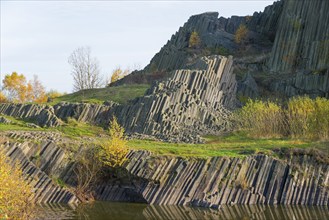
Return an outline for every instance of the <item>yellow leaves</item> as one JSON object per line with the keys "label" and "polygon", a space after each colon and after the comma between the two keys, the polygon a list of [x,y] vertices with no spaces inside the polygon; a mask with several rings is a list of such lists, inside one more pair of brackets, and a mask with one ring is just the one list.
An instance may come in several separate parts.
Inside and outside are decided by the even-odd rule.
{"label": "yellow leaves", "polygon": [[281,106],[276,103],[268,101],[263,102],[258,100],[254,101],[250,99],[245,106],[241,109],[237,115],[238,119],[242,126],[242,128],[248,130],[251,135],[257,137],[279,137],[290,136],[296,138],[327,139],[329,139],[329,100],[324,98],[312,99],[308,97],[296,97],[289,100],[286,107]]}
{"label": "yellow leaves", "polygon": [[110,83],[113,83],[129,74],[130,72],[130,70],[128,69],[124,70],[124,71],[120,68],[115,69],[112,73],[111,79]]}
{"label": "yellow leaves", "polygon": [[121,127],[117,121],[117,120],[114,116],[111,122],[109,131],[110,135],[110,140],[107,142],[101,144],[101,148],[102,148],[100,157],[103,163],[108,166],[113,167],[117,167],[122,165],[126,160],[126,156],[128,152],[127,142],[124,137],[124,128]]}
{"label": "yellow leaves", "polygon": [[11,166],[8,159],[1,150],[0,153],[0,219],[7,219],[9,216],[9,219],[30,219],[33,211],[33,201],[30,199],[33,198],[33,190],[32,186],[28,185],[23,176],[22,177],[22,172],[17,164],[15,166]]}
{"label": "yellow leaves", "polygon": [[26,102],[33,102],[42,103],[47,101],[47,98],[45,94],[45,89],[41,83],[38,79],[37,76],[34,76],[34,79],[30,81],[27,84],[25,76],[22,74],[18,74],[15,72],[11,73],[13,74],[7,74],[4,79],[3,82],[4,89],[8,91],[8,99],[13,102],[19,102],[23,103]]}
{"label": "yellow leaves", "polygon": [[246,38],[248,33],[248,29],[246,25],[242,24],[241,24],[238,28],[235,34],[234,38],[235,42],[239,44],[243,42]]}
{"label": "yellow leaves", "polygon": [[195,31],[194,30],[191,34],[189,41],[189,47],[196,47],[200,46],[201,40],[198,33]]}
{"label": "yellow leaves", "polygon": [[280,135],[282,128],[283,122],[282,111],[280,106],[275,103],[270,101],[265,102],[258,100],[254,101],[250,99],[245,106],[241,110],[238,117],[241,123],[243,128],[249,129],[250,134],[254,136],[269,137],[276,137]]}
{"label": "yellow leaves", "polygon": [[4,103],[8,102],[7,98],[6,97],[3,93],[3,92],[0,91],[0,103]]}

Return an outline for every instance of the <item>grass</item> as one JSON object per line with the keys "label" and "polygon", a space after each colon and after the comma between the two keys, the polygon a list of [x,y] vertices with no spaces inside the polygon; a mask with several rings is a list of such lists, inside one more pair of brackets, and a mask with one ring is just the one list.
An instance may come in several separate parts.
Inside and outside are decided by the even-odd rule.
{"label": "grass", "polygon": [[[141,150],[147,150],[160,155],[171,155],[183,157],[187,157],[204,158],[216,156],[235,157],[243,158],[249,155],[260,153],[280,157],[279,153],[287,150],[300,149],[316,149],[325,153],[325,155],[329,154],[328,142],[316,142],[308,140],[303,140],[284,138],[251,138],[244,132],[235,132],[225,136],[205,136],[205,144],[172,143],[149,140],[143,140],[133,139],[128,141],[128,146],[130,149]],[[21,130],[32,131],[59,131],[66,137],[71,139],[80,140],[84,137],[90,138],[90,142],[96,143],[95,142],[108,139],[108,131],[101,127],[75,121],[74,119],[70,119],[62,126],[54,128],[31,128],[26,126],[27,122],[6,116],[5,117],[11,120],[13,124],[0,124],[0,131]],[[88,139],[83,140],[88,141]]]}
{"label": "grass", "polygon": [[220,137],[221,136],[209,136],[205,137],[207,143],[203,144],[168,143],[156,141],[144,140],[130,140],[128,144],[130,148],[140,150],[148,150],[157,154],[164,155],[178,155],[184,157],[192,157],[203,158],[217,156],[237,157],[241,158],[252,154],[263,153],[268,155],[277,156],[277,151],[280,149],[289,149],[298,148],[303,149],[310,148],[314,148],[327,151],[328,143],[322,142],[318,142],[318,143],[305,140],[279,139],[258,139],[250,138],[245,134],[240,132],[238,133],[233,133],[229,135]]}
{"label": "grass", "polygon": [[32,128],[28,126],[28,122],[25,121],[20,119],[16,119],[12,117],[6,116],[2,116],[10,120],[12,122],[9,124],[4,124],[0,123],[0,132],[3,131],[47,131],[52,132],[59,131],[65,136],[69,138],[76,139],[81,139],[81,137],[96,137],[100,135],[107,135],[107,133],[102,127],[96,126],[91,125],[87,123],[76,122],[74,119],[70,119],[68,123],[66,123],[63,125],[58,127],[44,128]]}
{"label": "grass", "polygon": [[102,88],[96,89],[92,89],[80,91],[62,96],[54,99],[50,104],[54,105],[58,103],[63,101],[68,102],[74,102],[97,103],[99,104],[105,101],[113,101],[122,104],[127,103],[127,101],[139,97],[143,96],[146,91],[150,86],[146,84],[134,84],[132,85],[126,85],[111,87]]}

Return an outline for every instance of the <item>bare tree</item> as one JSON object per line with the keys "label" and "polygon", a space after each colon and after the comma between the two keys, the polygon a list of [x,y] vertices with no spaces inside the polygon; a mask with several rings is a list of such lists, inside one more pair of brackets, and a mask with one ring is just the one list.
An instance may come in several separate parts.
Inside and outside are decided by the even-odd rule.
{"label": "bare tree", "polygon": [[99,63],[97,59],[93,57],[91,57],[91,51],[90,47],[80,47],[73,51],[69,58],[68,59],[68,63],[71,64],[72,68],[72,74],[74,82],[73,87],[74,85],[74,91],[77,91],[87,89],[98,88],[103,86],[103,80],[100,73],[99,67]]}

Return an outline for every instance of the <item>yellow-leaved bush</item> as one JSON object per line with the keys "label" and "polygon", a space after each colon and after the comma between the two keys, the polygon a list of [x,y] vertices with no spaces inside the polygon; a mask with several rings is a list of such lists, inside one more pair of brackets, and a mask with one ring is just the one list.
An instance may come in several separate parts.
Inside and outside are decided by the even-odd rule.
{"label": "yellow-leaved bush", "polygon": [[265,101],[256,100],[254,101],[250,99],[242,109],[238,113],[238,120],[241,124],[241,128],[248,130],[250,135],[257,137],[277,137],[281,135],[284,122],[281,107],[277,104],[273,102],[269,101],[263,102]]}
{"label": "yellow-leaved bush", "polygon": [[251,136],[258,137],[285,137],[289,136],[293,138],[304,138],[322,140],[329,140],[329,100],[325,98],[319,98],[314,99],[304,96],[302,97],[295,97],[290,99],[285,105],[281,105],[275,102],[255,100],[249,100],[243,108],[236,112],[236,117],[241,129],[247,131]]}
{"label": "yellow-leaved bush", "polygon": [[9,163],[9,159],[0,149],[0,219],[31,219],[33,212],[34,203],[33,200],[34,195],[33,188],[25,180],[20,169],[18,164],[13,166]]}
{"label": "yellow-leaved bush", "polygon": [[110,131],[109,129],[110,136],[110,140],[106,142],[101,143],[101,158],[103,163],[108,166],[113,168],[121,166],[126,160],[126,156],[129,150],[127,146],[127,142],[124,135],[124,128],[120,126],[115,116],[113,118],[110,123]]}

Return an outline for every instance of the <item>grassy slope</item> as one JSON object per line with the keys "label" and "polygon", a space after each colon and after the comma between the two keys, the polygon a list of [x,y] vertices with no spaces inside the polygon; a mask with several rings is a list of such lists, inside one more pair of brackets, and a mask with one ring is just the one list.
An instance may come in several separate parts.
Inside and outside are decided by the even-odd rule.
{"label": "grassy slope", "polygon": [[[315,148],[328,153],[328,142],[314,142],[307,140],[281,139],[258,139],[250,138],[245,134],[241,132],[237,132],[226,136],[209,136],[205,137],[206,143],[202,144],[171,143],[147,140],[129,140],[128,143],[129,148],[134,149],[139,149],[148,150],[157,154],[166,155],[176,155],[184,157],[198,157],[203,158],[211,156],[243,157],[249,155],[262,152],[268,155],[278,156],[277,153],[279,150],[297,148],[306,149]],[[105,140],[109,137],[107,131],[100,127],[78,122],[71,121],[63,126],[56,128],[30,128],[25,121],[20,120],[10,117],[4,116],[12,121],[12,124],[0,124],[0,131],[19,130],[29,130],[58,131],[68,138],[81,140],[81,137],[90,137],[93,141],[98,140]]]}
{"label": "grassy slope", "polygon": [[207,143],[203,144],[170,143],[144,140],[131,140],[128,144],[133,149],[145,149],[159,154],[170,155],[178,155],[184,157],[201,157],[218,156],[239,157],[243,157],[254,154],[260,153],[264,153],[268,155],[278,156],[278,152],[286,149],[299,148],[301,149],[314,148],[325,151],[328,151],[327,147],[329,143],[321,142],[314,142],[306,140],[278,139],[257,139],[246,137],[248,136],[240,132],[238,133],[233,133],[227,136],[218,137],[212,136],[205,137]]}
{"label": "grassy slope", "polygon": [[144,95],[145,92],[150,86],[146,84],[135,84],[133,85],[125,85],[113,87],[109,87],[97,89],[93,89],[85,90],[65,95],[54,99],[50,104],[56,104],[62,101],[71,102],[82,102],[97,103],[101,103],[105,101],[113,101],[122,104],[126,103],[127,101]]}

